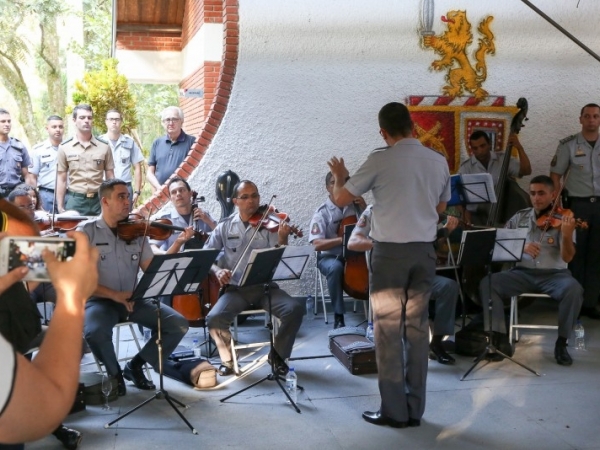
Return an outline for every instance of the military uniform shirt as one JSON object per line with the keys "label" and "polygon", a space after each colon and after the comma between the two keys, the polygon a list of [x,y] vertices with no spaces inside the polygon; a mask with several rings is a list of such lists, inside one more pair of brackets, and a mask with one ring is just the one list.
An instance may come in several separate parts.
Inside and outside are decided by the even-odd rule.
{"label": "military uniform shirt", "polygon": [[129,243],[117,237],[108,226],[101,216],[81,224],[78,230],[83,232],[88,236],[91,246],[97,248],[99,252],[98,266],[99,284],[116,291],[132,291],[136,283],[141,261],[151,260],[153,256],[147,237],[138,237]]}
{"label": "military uniform shirt", "polygon": [[108,144],[93,137],[85,149],[75,136],[60,145],[57,156],[58,172],[68,172],[68,182],[69,190],[82,194],[93,193],[97,193],[101,184],[104,179],[104,170],[114,170],[114,162],[111,149]]}
{"label": "military uniform shirt", "polygon": [[[240,258],[255,230],[252,226],[245,227],[245,226],[237,212],[221,221],[213,231],[204,248],[209,248],[223,250],[215,263],[221,268],[232,270]],[[232,274],[232,284],[236,285],[241,279],[250,256],[252,249],[256,249],[271,248],[278,244],[278,233],[263,229],[258,231],[236,272]]]}
{"label": "military uniform shirt", "polygon": [[[561,233],[560,228],[549,228],[545,234],[541,244],[541,250],[537,258],[533,259],[530,255],[523,253],[522,261],[516,263],[517,267],[536,269],[566,269],[568,264],[564,262],[561,256]],[[505,228],[514,229],[528,229],[528,233],[526,239],[526,243],[535,242],[539,242],[543,230],[536,226],[536,216],[533,208],[527,208],[518,212],[506,223]],[[573,240],[575,243],[575,231],[573,234]]]}
{"label": "military uniform shirt", "polygon": [[121,134],[114,147],[106,134],[100,136],[100,138],[107,142],[111,148],[113,156],[115,168],[115,178],[120,179],[128,183],[133,182],[132,173],[132,166],[145,160],[144,157],[140,149],[132,138],[128,135]]}
{"label": "military uniform shirt", "polygon": [[27,168],[31,165],[31,160],[29,154],[25,145],[15,138],[9,137],[8,142],[0,142],[0,186],[14,186],[21,183],[22,169]]}
{"label": "military uniform shirt", "polygon": [[[341,208],[337,206],[328,198],[317,210],[314,214],[310,224],[310,231],[309,244],[318,239],[329,239],[338,237],[338,231],[341,221],[345,218],[351,216],[355,216],[355,208],[351,205]],[[338,256],[342,254],[342,245],[322,251],[323,254],[330,254]]]}
{"label": "military uniform shirt", "polygon": [[565,186],[569,196],[582,197],[600,196],[600,138],[593,149],[581,132],[561,140],[551,164],[551,172],[561,175],[564,175],[570,166],[570,170]]}
{"label": "military uniform shirt", "polygon": [[346,183],[345,187],[352,195],[357,196],[371,190],[374,197],[372,212],[372,227],[370,237],[379,242],[401,243],[416,242],[434,242],[436,235],[436,227],[438,220],[437,205],[450,199],[450,180],[448,163],[442,155],[422,145],[416,138],[404,138],[393,146],[374,150],[360,168]]}
{"label": "military uniform shirt", "polygon": [[[171,221],[174,226],[185,228],[194,225],[189,223],[174,209],[170,213],[164,214],[157,219],[167,219]],[[165,240],[150,240],[151,244],[158,246],[162,251],[167,251],[182,232],[174,231],[170,237]],[[202,220],[198,220],[195,227],[195,231],[202,231],[209,234],[212,231],[209,225]],[[181,251],[185,250],[185,244],[181,247]],[[208,211],[207,214],[211,220],[215,220],[209,215]],[[191,215],[193,218],[193,210]],[[192,222],[194,222],[192,218]]]}
{"label": "military uniform shirt", "polygon": [[29,170],[32,174],[37,175],[38,179],[37,183],[39,187],[54,190],[55,186],[56,164],[58,147],[53,146],[50,140],[47,140],[36,145],[32,149],[32,164]]}
{"label": "military uniform shirt", "polygon": [[[492,175],[494,186],[497,185],[505,153],[504,152],[500,153],[492,151],[490,154],[490,159],[487,170],[479,160],[473,155],[461,164],[458,172],[461,174],[468,174],[489,173]],[[520,161],[514,158],[511,158],[509,163],[508,172],[508,176],[513,177],[518,177],[520,172]]]}

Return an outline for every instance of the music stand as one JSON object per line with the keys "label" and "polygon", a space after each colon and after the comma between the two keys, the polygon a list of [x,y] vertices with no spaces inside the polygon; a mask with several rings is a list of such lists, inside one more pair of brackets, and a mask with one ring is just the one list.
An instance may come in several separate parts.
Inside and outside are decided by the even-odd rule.
{"label": "music stand", "polygon": [[[293,246],[253,250],[238,287],[245,287],[260,284],[264,284],[264,293],[268,301],[268,322],[270,350],[271,355],[275,355],[273,331],[270,283],[277,280],[291,280],[300,278],[312,251],[312,246],[298,247]],[[275,381],[296,411],[301,414],[300,409],[290,396],[281,382],[282,378],[275,372],[275,358],[271,357],[270,367],[271,371],[268,375],[246,387],[220,400],[223,402],[267,380]],[[304,390],[299,385],[297,389]]]}
{"label": "music stand", "polygon": [[162,348],[161,303],[159,299],[160,295],[179,295],[196,291],[199,286],[198,280],[205,279],[220,250],[208,249],[168,255],[155,255],[136,288],[132,296],[133,301],[138,299],[153,298],[153,302],[157,305],[157,338],[159,373],[159,388],[152,397],[144,401],[104,426],[107,428],[139,409],[153,400],[164,398],[194,434],[199,434],[196,430],[177,408],[174,404],[187,409],[185,404],[174,398],[164,389]]}
{"label": "music stand", "polygon": [[517,262],[521,260],[526,238],[524,230],[498,229],[464,231],[459,254],[459,264],[466,259],[469,265],[486,265],[487,271],[489,292],[488,305],[488,333],[486,349],[475,359],[473,364],[462,377],[462,382],[487,354],[498,354],[538,376],[541,375],[537,372],[496,348],[493,342],[492,311],[493,307],[492,298],[491,266],[493,262]]}

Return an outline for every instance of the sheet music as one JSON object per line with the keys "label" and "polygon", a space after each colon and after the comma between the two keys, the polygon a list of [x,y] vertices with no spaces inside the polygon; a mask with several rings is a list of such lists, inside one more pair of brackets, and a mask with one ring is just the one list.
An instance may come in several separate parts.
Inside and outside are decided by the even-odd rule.
{"label": "sheet music", "polygon": [[522,258],[523,250],[528,231],[526,228],[510,229],[506,228],[497,229],[496,240],[492,257],[492,261],[511,262],[519,262]]}
{"label": "sheet music", "polygon": [[278,280],[297,279],[301,275],[307,260],[314,251],[314,248],[311,244],[306,246],[286,246],[281,260],[277,268],[273,277],[273,280]]}
{"label": "sheet music", "polygon": [[497,199],[494,188],[493,177],[488,173],[480,173],[478,174],[465,174],[461,175],[461,178],[463,186],[463,192],[467,204],[474,203],[496,203]]}

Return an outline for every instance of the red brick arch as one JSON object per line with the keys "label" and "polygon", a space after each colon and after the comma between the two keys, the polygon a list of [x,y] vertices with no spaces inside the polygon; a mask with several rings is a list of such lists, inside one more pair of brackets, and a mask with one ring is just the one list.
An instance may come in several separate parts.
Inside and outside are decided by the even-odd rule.
{"label": "red brick arch", "polygon": [[[197,135],[196,143],[192,147],[187,156],[173,175],[187,179],[199,164],[215,136],[225,114],[231,93],[238,60],[239,34],[239,25],[238,4],[237,0],[204,0],[204,8],[202,13],[194,16],[195,30],[199,28],[202,22],[221,22],[214,16],[222,13],[223,33],[223,50],[221,63],[205,63],[202,73],[206,100],[212,98],[204,120]],[[138,208],[142,214],[154,213],[170,201],[166,186],[164,186],[143,205]],[[186,115],[186,123],[189,123],[190,111],[182,104],[181,106]],[[212,80],[210,75],[218,72],[216,82]],[[196,4],[195,0],[186,2],[186,6]],[[186,80],[183,80],[180,86],[185,87]],[[210,18],[212,13],[214,20]]]}

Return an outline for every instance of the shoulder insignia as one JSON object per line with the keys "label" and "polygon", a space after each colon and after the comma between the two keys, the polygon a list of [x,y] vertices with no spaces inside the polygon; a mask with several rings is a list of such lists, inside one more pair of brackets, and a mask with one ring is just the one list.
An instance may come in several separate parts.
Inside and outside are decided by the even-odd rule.
{"label": "shoulder insignia", "polygon": [[108,145],[108,141],[103,138],[104,137],[98,136],[96,138],[98,141]]}
{"label": "shoulder insignia", "polygon": [[311,229],[311,234],[314,235],[320,234],[320,229],[318,223],[314,223],[313,227]]}
{"label": "shoulder insignia", "polygon": [[576,138],[577,134],[574,134],[572,135],[560,140],[560,144],[564,144]]}
{"label": "shoulder insignia", "polygon": [[359,220],[358,219],[357,226],[360,228],[362,228],[366,226],[366,217],[363,215],[362,214]]}
{"label": "shoulder insignia", "polygon": [[60,143],[62,144],[59,145],[63,145],[68,143],[72,141],[73,139],[73,137],[71,137],[67,139]]}
{"label": "shoulder insignia", "polygon": [[465,165],[471,161],[471,158],[470,157],[468,158],[459,165],[461,166]]}
{"label": "shoulder insignia", "polygon": [[32,150],[37,150],[35,149],[42,148],[45,144],[45,142],[41,142],[39,143],[38,143],[32,147]]}
{"label": "shoulder insignia", "polygon": [[17,139],[13,137],[11,137],[10,140],[10,146],[18,150],[23,151],[24,149],[25,148],[23,143],[22,143]]}
{"label": "shoulder insignia", "polygon": [[550,165],[552,166],[550,167],[555,167],[557,163],[557,155],[555,154],[551,161]]}

